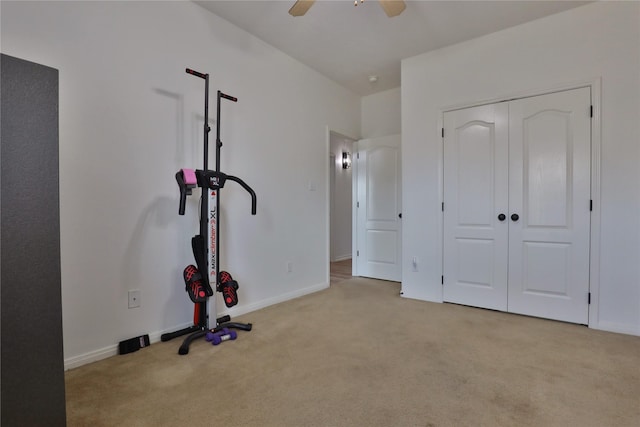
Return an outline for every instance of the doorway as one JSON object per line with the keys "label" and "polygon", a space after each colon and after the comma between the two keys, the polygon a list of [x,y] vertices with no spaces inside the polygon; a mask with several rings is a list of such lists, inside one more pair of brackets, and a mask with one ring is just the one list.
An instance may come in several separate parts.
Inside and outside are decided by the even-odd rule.
{"label": "doorway", "polygon": [[329,194],[330,204],[329,239],[330,283],[334,283],[338,279],[351,278],[352,238],[352,203],[353,192],[351,160],[356,140],[333,131],[329,131]]}

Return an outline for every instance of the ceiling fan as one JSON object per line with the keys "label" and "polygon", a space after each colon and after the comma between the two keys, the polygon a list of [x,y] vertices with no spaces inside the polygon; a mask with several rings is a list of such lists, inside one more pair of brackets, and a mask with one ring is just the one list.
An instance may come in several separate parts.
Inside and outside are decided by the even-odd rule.
{"label": "ceiling fan", "polygon": [[[406,7],[404,0],[379,0],[380,5],[381,5],[388,17],[393,17],[398,15],[403,12]],[[295,17],[298,16],[303,16],[310,8],[314,4],[315,0],[297,0],[293,6],[289,9],[289,14]],[[357,7],[358,1],[362,2],[363,0],[354,0],[354,3]]]}

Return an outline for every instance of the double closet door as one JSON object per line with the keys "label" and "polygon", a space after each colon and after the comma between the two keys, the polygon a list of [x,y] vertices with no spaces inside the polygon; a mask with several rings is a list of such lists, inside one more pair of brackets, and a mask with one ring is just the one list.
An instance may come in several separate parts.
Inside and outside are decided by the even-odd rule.
{"label": "double closet door", "polygon": [[590,87],[560,92],[444,113],[444,239],[443,294],[444,301],[582,324],[588,324],[590,236],[590,169],[591,147]]}

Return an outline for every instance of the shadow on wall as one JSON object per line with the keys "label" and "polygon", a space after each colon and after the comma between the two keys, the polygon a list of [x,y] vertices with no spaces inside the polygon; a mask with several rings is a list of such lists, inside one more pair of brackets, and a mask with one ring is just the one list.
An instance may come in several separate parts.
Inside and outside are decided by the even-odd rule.
{"label": "shadow on wall", "polygon": [[[178,198],[159,197],[146,207],[141,213],[132,233],[124,255],[121,277],[121,295],[126,295],[132,284],[144,283],[144,272],[145,260],[149,258],[149,251],[155,249],[151,247],[150,237],[155,230],[179,229],[176,235],[185,236],[193,235],[193,221],[180,221],[181,217],[178,214]],[[183,259],[185,250],[189,244],[175,241],[173,245],[176,259]],[[184,290],[182,286],[175,286],[175,292],[181,294]],[[177,271],[173,271],[172,275],[178,280],[181,274]]]}
{"label": "shadow on wall", "polygon": [[160,88],[154,88],[153,91],[157,94],[167,97],[175,101],[176,105],[176,132],[175,139],[176,143],[175,145],[176,149],[175,156],[176,161],[181,162],[184,157],[185,147],[184,136],[184,95],[176,93]]}

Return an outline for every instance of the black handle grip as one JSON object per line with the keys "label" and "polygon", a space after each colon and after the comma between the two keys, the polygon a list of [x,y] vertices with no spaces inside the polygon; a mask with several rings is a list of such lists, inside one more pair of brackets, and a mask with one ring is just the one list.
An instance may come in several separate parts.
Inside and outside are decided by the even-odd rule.
{"label": "black handle grip", "polygon": [[232,319],[231,318],[229,315],[225,315],[218,318],[216,319],[216,323],[219,324],[223,323],[228,322]]}
{"label": "black handle grip", "polygon": [[499,222],[500,221],[504,221],[506,219],[506,215],[502,213],[498,215]]}
{"label": "black handle grip", "polygon": [[183,172],[179,170],[175,175],[176,180],[179,186],[180,194],[179,215],[185,215],[186,200],[187,194],[188,193],[186,185],[184,181]]}
{"label": "black handle grip", "polygon": [[186,68],[186,73],[205,79],[207,78],[208,74],[204,74],[188,68]]}
{"label": "black handle grip", "polygon": [[222,98],[235,102],[237,102],[237,98],[223,93],[220,91],[218,91],[219,96]]}
{"label": "black handle grip", "polygon": [[239,178],[232,176],[227,175],[226,178],[229,180],[236,182],[242,186],[246,191],[250,193],[252,201],[252,205],[251,210],[252,215],[256,215],[257,205],[257,198],[255,193],[252,188],[247,185],[244,181]]}
{"label": "black handle grip", "polygon": [[518,221],[519,217],[519,215],[514,213],[514,214],[511,215],[511,220],[515,222],[516,221]]}
{"label": "black handle grip", "polygon": [[196,170],[196,175],[199,187],[208,188],[215,190],[223,188],[227,180],[236,182],[242,186],[246,191],[250,193],[252,201],[252,215],[256,215],[257,205],[257,198],[255,193],[252,188],[247,185],[243,180],[237,177],[224,174],[225,173],[210,170],[208,171]]}

